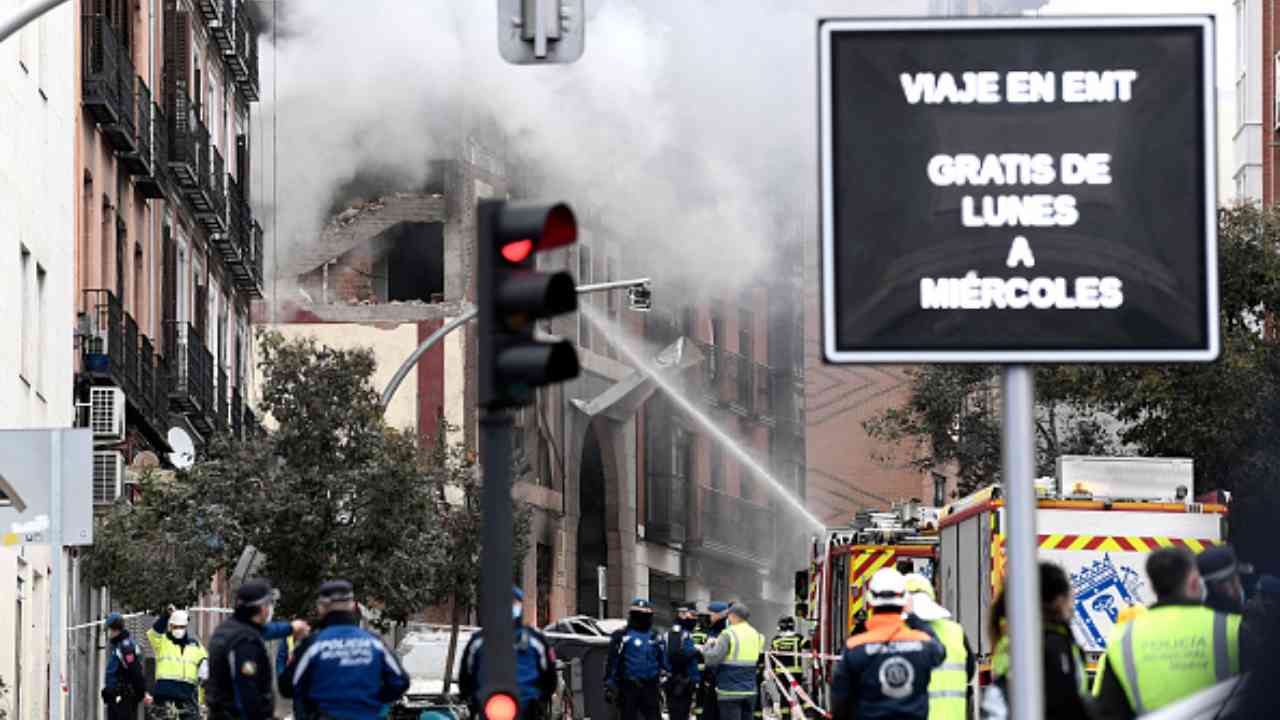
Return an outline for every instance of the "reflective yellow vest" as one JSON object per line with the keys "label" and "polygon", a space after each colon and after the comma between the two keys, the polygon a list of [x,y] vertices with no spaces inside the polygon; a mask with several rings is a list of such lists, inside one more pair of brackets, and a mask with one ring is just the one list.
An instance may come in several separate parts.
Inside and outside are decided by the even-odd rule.
{"label": "reflective yellow vest", "polygon": [[199,668],[207,659],[207,652],[197,640],[181,645],[173,642],[167,635],[148,629],[148,639],[155,653],[156,659],[155,679],[176,681],[195,685],[199,685]]}
{"label": "reflective yellow vest", "polygon": [[930,700],[928,720],[964,720],[966,716],[966,706],[968,679],[966,672],[967,655],[963,627],[958,623],[948,619],[939,619],[928,622],[930,626],[937,635],[946,650],[943,664],[932,671],[928,688]]}
{"label": "reflective yellow vest", "polygon": [[719,698],[726,699],[753,698],[757,695],[756,669],[764,647],[764,637],[746,622],[740,622],[727,628],[722,634],[728,637],[729,649],[728,654],[719,667],[717,693]]}
{"label": "reflective yellow vest", "polygon": [[1152,608],[1148,613],[1129,622],[1107,648],[1107,663],[1123,689],[1136,716],[1152,712],[1238,674],[1240,670],[1239,653],[1239,633],[1241,616],[1220,613],[1201,606],[1170,605]]}

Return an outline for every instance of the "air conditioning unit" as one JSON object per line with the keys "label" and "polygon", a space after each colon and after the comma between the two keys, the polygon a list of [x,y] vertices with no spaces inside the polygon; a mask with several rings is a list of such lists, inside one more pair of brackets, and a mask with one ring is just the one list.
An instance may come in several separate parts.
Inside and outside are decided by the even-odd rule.
{"label": "air conditioning unit", "polygon": [[93,431],[95,442],[112,444],[122,442],[125,435],[125,412],[126,402],[123,390],[116,387],[91,387],[88,426]]}
{"label": "air conditioning unit", "polygon": [[123,452],[115,451],[95,451],[93,461],[93,501],[95,505],[110,504],[120,497],[123,487],[125,475],[125,464]]}

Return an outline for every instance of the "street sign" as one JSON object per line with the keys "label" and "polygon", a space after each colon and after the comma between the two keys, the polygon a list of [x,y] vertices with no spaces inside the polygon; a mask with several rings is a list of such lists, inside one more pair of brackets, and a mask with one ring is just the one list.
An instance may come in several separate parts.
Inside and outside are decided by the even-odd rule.
{"label": "street sign", "polygon": [[1218,355],[1213,20],[1209,17],[1161,17],[823,21],[820,28],[820,142],[824,360],[828,362],[1095,362],[1210,361]]}
{"label": "street sign", "polygon": [[[40,429],[36,430],[0,430],[0,474],[22,503],[0,504],[0,545],[33,544],[52,544],[55,521],[52,510],[54,461],[58,462],[60,478],[61,533],[63,546],[91,545],[93,541],[93,504],[92,481],[93,437],[90,429]],[[60,443],[54,444],[54,434],[61,435]],[[55,445],[58,457],[54,457]]]}

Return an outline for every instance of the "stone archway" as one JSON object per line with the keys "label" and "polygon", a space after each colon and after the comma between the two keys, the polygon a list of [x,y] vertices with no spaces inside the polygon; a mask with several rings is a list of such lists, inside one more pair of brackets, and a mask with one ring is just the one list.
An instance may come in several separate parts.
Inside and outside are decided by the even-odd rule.
{"label": "stone archway", "polygon": [[567,489],[576,512],[576,613],[594,616],[601,615],[598,568],[605,567],[606,597],[605,617],[618,617],[635,590],[634,566],[635,556],[635,510],[633,474],[623,460],[626,456],[626,430],[630,423],[579,414],[573,428],[573,456],[576,461],[576,485]]}

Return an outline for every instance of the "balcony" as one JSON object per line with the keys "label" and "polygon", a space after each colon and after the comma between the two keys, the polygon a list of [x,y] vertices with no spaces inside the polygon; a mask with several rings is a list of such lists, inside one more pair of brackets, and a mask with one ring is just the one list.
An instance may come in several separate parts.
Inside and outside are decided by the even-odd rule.
{"label": "balcony", "polygon": [[671,544],[681,544],[685,542],[688,527],[689,493],[689,483],[687,479],[680,476],[651,473],[647,477],[647,496],[645,524],[645,537],[648,541]]}
{"label": "balcony", "polygon": [[85,303],[89,332],[83,346],[83,371],[90,380],[113,385],[123,390],[127,399],[131,425],[144,432],[155,447],[166,449],[167,403],[161,401],[166,378],[160,357],[155,353],[152,340],[140,332],[134,318],[124,310],[112,292],[101,289],[85,290]]}
{"label": "balcony", "polygon": [[149,159],[146,168],[134,175],[134,183],[137,190],[143,197],[154,199],[163,199],[169,186],[167,162],[169,149],[168,134],[168,126],[166,117],[155,102],[150,102],[148,123],[152,131],[148,135],[150,140]]}
{"label": "balcony", "polygon": [[218,5],[217,18],[209,21],[210,35],[219,50],[224,56],[234,51],[234,31],[233,27],[234,7],[232,0],[212,0]]}
{"label": "balcony", "polygon": [[238,88],[249,102],[259,101],[259,66],[256,28],[246,9],[244,0],[224,0],[224,16],[231,28],[232,41],[230,47],[221,46],[224,57]]}
{"label": "balcony", "polygon": [[221,0],[194,0],[194,4],[201,17],[212,27],[216,26],[222,22],[222,4]]}
{"label": "balcony", "polygon": [[201,184],[209,204],[205,208],[196,207],[196,219],[212,233],[224,233],[227,229],[227,201],[225,183],[227,178],[223,157],[218,149],[211,145],[206,145],[204,150],[208,155],[208,160],[200,165],[206,172]]}
{"label": "balcony", "polygon": [[199,432],[207,434],[213,430],[214,396],[213,361],[200,336],[190,323],[171,321],[166,324],[166,345],[170,382],[169,403],[172,408],[187,415],[191,423]]}
{"label": "balcony", "polygon": [[242,263],[247,255],[245,251],[248,241],[248,224],[251,220],[240,186],[234,177],[228,175],[226,179],[226,231],[212,236],[212,242],[225,261],[229,264]]}
{"label": "balcony", "polygon": [[253,297],[261,298],[263,281],[263,232],[261,226],[245,213],[245,242],[242,255],[238,261],[229,264],[237,289]]}
{"label": "balcony", "polygon": [[100,127],[108,144],[114,149],[123,153],[137,152],[136,103],[134,89],[136,74],[127,48],[119,40],[107,17],[100,15],[82,16],[82,97],[85,108]]}
{"label": "balcony", "polygon": [[758,565],[768,565],[775,541],[776,519],[771,509],[707,487],[700,487],[699,491],[701,496],[700,535],[694,542],[707,552],[729,560],[740,561]]}
{"label": "balcony", "polygon": [[174,90],[165,97],[165,109],[168,125],[168,168],[179,191],[196,212],[211,212],[212,208],[208,189],[210,160],[209,134],[199,117],[198,107],[194,105],[186,92],[185,81],[178,81]]}
{"label": "balcony", "polygon": [[119,153],[119,159],[126,172],[132,176],[150,174],[152,170],[152,143],[151,92],[141,77],[134,77],[130,83],[129,98],[133,104],[131,111],[134,122],[134,136],[133,149]]}

